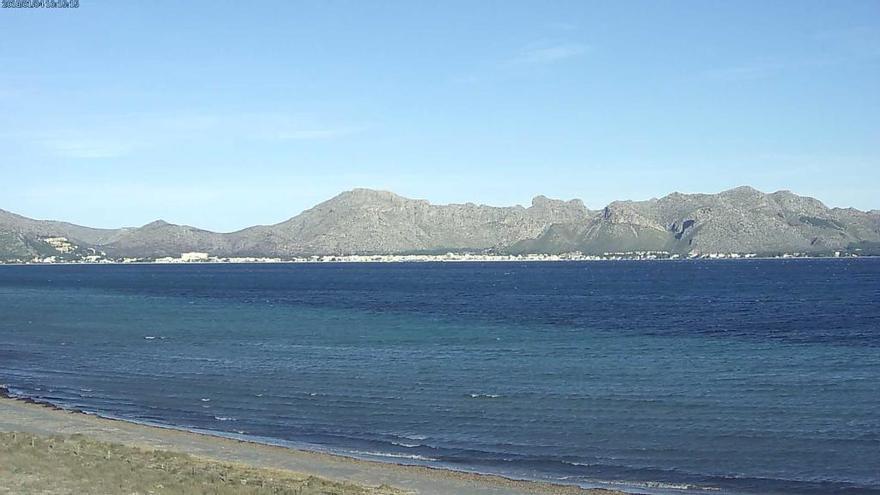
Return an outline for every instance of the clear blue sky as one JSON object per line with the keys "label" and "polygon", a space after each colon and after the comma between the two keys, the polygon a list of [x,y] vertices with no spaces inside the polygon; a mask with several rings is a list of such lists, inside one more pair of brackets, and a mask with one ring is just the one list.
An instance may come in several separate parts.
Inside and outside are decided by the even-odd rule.
{"label": "clear blue sky", "polygon": [[440,203],[473,201],[497,205],[528,204],[534,194],[583,199],[590,208],[600,208],[613,199],[645,199],[673,192],[715,192],[745,183],[766,191],[785,189],[817,197],[832,206],[880,208],[880,7],[879,1],[657,1],[558,2],[398,1],[186,1],[119,2],[82,0],[77,10],[0,10],[0,208],[31,216],[108,227],[143,224],[158,218],[223,231],[282,220],[351,187],[379,188]]}

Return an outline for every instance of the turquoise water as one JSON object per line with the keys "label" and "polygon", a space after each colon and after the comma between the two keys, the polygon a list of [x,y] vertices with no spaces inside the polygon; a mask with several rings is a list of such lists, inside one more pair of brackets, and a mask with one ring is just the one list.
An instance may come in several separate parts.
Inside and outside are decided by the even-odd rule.
{"label": "turquoise water", "polygon": [[240,435],[370,458],[580,484],[621,487],[641,491],[759,493],[880,493],[880,260],[760,260],[728,262],[676,262],[117,266],[0,266],[0,380],[17,393],[69,407],[135,420]]}

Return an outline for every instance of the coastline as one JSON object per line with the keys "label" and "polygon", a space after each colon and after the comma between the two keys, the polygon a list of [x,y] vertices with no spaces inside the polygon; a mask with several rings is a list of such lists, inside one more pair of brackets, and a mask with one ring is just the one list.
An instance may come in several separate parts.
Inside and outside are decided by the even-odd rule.
{"label": "coastline", "polygon": [[481,263],[597,263],[632,262],[712,262],[787,261],[863,260],[880,259],[878,255],[857,255],[835,256],[805,255],[794,254],[779,256],[726,256],[664,257],[622,257],[548,258],[475,257],[422,259],[373,259],[280,260],[263,260],[231,261],[223,260],[189,261],[62,261],[47,262],[39,261],[20,262],[0,261],[0,266],[160,266],[237,265],[330,265],[383,264],[458,264]]}
{"label": "coastline", "polygon": [[279,470],[368,487],[387,485],[408,493],[447,495],[461,494],[486,495],[494,494],[517,495],[624,495],[635,493],[601,488],[583,488],[576,486],[507,478],[496,475],[473,473],[440,468],[359,459],[342,455],[292,448],[171,427],[156,426],[120,419],[113,419],[79,411],[66,409],[29,398],[16,396],[0,385],[0,432],[17,432],[47,436],[80,434],[92,440],[151,450],[190,455],[205,460],[242,465],[252,468]]}

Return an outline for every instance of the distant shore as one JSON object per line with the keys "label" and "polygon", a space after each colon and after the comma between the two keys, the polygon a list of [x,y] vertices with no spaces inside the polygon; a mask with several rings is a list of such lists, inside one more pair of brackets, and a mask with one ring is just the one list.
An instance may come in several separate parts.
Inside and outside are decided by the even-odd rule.
{"label": "distant shore", "polygon": [[[87,467],[91,476],[111,468],[111,451],[126,451],[132,475],[168,487],[168,491],[159,490],[155,493],[178,493],[170,489],[172,481],[183,487],[206,482],[204,472],[225,473],[221,482],[228,483],[227,477],[247,475],[250,480],[286,480],[290,483],[310,483],[316,493],[339,494],[390,494],[485,495],[494,494],[517,495],[535,494],[582,495],[625,495],[624,492],[601,489],[584,489],[575,486],[509,479],[504,477],[417,466],[395,464],[356,459],[338,455],[287,448],[175,429],[105,418],[12,396],[0,386],[0,432],[27,434],[26,440],[12,441],[13,436],[5,436],[0,443],[0,457],[20,461],[25,465],[17,469],[34,469],[37,461],[44,462],[42,473],[26,473],[30,479],[44,475],[52,479],[40,480],[57,489],[43,493],[66,493],[81,483],[84,473],[75,472],[81,464],[70,462],[74,456],[83,456],[81,449],[108,450],[107,456],[92,456]],[[69,455],[63,458],[45,457],[23,461],[21,456],[33,456],[35,445],[68,445],[68,450],[52,450],[52,456]],[[176,466],[173,480],[161,478],[155,471],[156,455],[150,452],[160,452],[163,469],[168,463]],[[0,485],[24,479],[10,471],[11,467],[0,466]],[[55,473],[45,472],[60,463],[66,467]],[[220,479],[210,478],[220,484]]]}
{"label": "distant shore", "polygon": [[494,255],[472,254],[422,255],[333,255],[286,259],[276,258],[232,258],[208,257],[196,259],[177,258],[143,259],[128,259],[74,260],[52,259],[25,261],[0,261],[0,266],[47,265],[207,265],[230,264],[323,264],[394,263],[525,263],[543,262],[548,263],[634,261],[703,261],[726,260],[787,260],[800,259],[805,260],[850,259],[880,259],[880,256],[845,253],[834,253],[825,255],[801,253],[787,253],[776,255],[763,255],[752,253],[712,253],[697,255],[683,255],[658,252],[644,252],[642,253],[608,253],[601,255],[584,255],[577,253],[569,253],[558,255]]}

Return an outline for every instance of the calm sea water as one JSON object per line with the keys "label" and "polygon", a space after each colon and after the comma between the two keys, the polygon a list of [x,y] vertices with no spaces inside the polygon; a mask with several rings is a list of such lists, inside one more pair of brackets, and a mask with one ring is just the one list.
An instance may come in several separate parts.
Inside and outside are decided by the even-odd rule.
{"label": "calm sea water", "polygon": [[70,407],[133,420],[215,431],[372,458],[590,485],[608,483],[637,490],[748,493],[880,493],[880,260],[761,260],[664,262],[117,266],[0,266],[0,377],[14,392]]}

